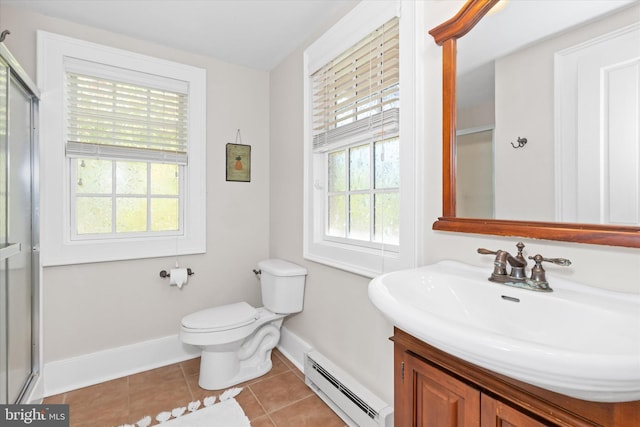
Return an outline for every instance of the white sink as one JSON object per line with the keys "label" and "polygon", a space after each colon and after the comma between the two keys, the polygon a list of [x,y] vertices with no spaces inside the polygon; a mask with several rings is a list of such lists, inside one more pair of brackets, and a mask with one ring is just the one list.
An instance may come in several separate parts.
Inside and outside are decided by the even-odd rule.
{"label": "white sink", "polygon": [[552,277],[548,280],[555,292],[543,293],[511,287],[487,281],[491,271],[453,261],[444,261],[424,267],[385,274],[372,280],[369,286],[369,297],[375,306],[399,328],[440,349],[474,364],[525,382],[579,399],[601,402],[618,402],[640,400],[640,295],[612,292]]}

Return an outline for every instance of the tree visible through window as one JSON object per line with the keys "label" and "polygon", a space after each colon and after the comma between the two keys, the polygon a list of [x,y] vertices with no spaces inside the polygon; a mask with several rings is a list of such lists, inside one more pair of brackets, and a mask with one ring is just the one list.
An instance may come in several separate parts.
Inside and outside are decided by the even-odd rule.
{"label": "tree visible through window", "polygon": [[330,236],[397,245],[399,240],[399,138],[391,138],[386,140],[378,141],[337,150],[328,153],[328,190],[327,194],[328,217],[326,234]]}

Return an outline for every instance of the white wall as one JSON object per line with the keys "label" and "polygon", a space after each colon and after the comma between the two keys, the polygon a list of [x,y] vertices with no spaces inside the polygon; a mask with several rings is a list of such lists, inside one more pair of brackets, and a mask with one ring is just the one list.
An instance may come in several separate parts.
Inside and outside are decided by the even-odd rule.
{"label": "white wall", "polygon": [[[168,280],[159,278],[159,270],[172,268],[175,262],[173,258],[138,260],[45,268],[42,275],[43,293],[43,346],[44,364],[117,347],[178,334],[181,316],[212,305],[241,300],[260,305],[259,287],[252,271],[258,261],[268,257],[269,245],[269,88],[268,73],[225,63],[214,59],[187,53],[84,26],[24,11],[4,4],[0,12],[2,28],[10,28],[11,32],[5,43],[35,82],[36,78],[36,30],[43,30],[192,65],[207,69],[207,254],[180,257],[180,265],[192,268],[195,273],[183,289],[168,286]],[[237,128],[241,129],[242,143],[252,145],[252,178],[250,183],[225,182],[225,143],[234,142]]]}
{"label": "white wall", "polygon": [[[368,279],[302,259],[302,152],[303,133],[301,124],[303,107],[302,78],[302,50],[297,50],[271,73],[271,215],[270,251],[272,256],[282,257],[305,265],[309,271],[304,311],[284,321],[287,327],[370,388],[389,403],[393,402],[392,343],[387,339],[393,333],[392,326],[373,307],[367,296]],[[424,217],[423,255],[420,264],[428,264],[444,259],[453,259],[487,267],[488,274],[492,269],[493,258],[477,255],[477,247],[514,250],[519,238],[482,237],[477,235],[431,231],[431,224],[441,213],[441,163],[442,159],[441,128],[441,50],[430,38],[419,61],[424,61],[426,77],[424,95],[427,99],[424,123],[425,138],[423,143],[425,181],[420,187],[427,196]],[[566,257],[574,262],[569,268],[551,266],[547,270],[549,279],[561,276],[604,288],[640,293],[640,250],[524,239],[527,254],[541,253],[550,257]],[[462,2],[425,1],[425,38],[427,31],[455,14]]]}

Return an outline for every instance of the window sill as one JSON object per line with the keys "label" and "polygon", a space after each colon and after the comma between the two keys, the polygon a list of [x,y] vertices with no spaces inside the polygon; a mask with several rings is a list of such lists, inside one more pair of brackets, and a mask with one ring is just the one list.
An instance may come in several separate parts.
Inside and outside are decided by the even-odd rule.
{"label": "window sill", "polygon": [[41,261],[43,266],[53,266],[140,259],[206,253],[206,245],[204,239],[193,241],[180,237],[157,237],[126,239],[112,239],[100,241],[76,241],[50,247],[44,245],[41,249]]}
{"label": "window sill", "polygon": [[373,278],[386,272],[414,267],[413,263],[408,261],[402,257],[400,253],[362,247],[353,245],[324,241],[310,244],[305,250],[303,256],[305,259],[366,277]]}

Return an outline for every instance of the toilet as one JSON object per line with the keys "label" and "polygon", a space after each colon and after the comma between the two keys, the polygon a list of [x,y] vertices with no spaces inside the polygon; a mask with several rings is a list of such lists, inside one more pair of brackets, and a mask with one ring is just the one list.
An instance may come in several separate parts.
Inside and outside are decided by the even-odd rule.
{"label": "toilet", "polygon": [[255,308],[245,302],[241,302],[205,309],[185,316],[181,322],[180,340],[184,343],[202,348],[199,381],[200,387],[209,390],[220,390],[260,376],[270,371],[272,366],[271,351],[278,344],[282,322],[287,315],[302,311],[303,305],[305,280],[307,271],[304,267],[279,259],[269,259],[258,263],[261,287],[263,307]]}

